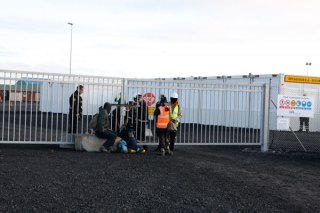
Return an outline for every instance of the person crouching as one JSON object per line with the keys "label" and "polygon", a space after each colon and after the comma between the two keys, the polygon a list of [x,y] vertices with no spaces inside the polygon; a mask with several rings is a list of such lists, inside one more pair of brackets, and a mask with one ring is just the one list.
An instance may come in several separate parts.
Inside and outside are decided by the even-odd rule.
{"label": "person crouching", "polygon": [[117,152],[128,153],[128,150],[126,142],[122,138],[117,136],[116,133],[111,130],[110,125],[109,115],[111,110],[111,104],[108,102],[106,102],[103,107],[99,107],[99,113],[97,121],[97,126],[95,131],[95,135],[99,138],[104,138],[108,140],[103,144],[102,148],[101,146],[101,151],[106,152]]}

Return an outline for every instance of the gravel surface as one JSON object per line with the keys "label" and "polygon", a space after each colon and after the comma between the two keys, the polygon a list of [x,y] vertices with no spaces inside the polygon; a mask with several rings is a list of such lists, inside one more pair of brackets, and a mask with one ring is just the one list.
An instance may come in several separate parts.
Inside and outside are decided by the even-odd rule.
{"label": "gravel surface", "polygon": [[0,212],[320,212],[320,153],[259,153],[258,149],[239,147],[195,146],[178,146],[173,156],[167,156],[163,157],[152,151],[155,147],[149,147],[150,151],[145,154],[118,154],[78,152],[50,146],[0,145]]}

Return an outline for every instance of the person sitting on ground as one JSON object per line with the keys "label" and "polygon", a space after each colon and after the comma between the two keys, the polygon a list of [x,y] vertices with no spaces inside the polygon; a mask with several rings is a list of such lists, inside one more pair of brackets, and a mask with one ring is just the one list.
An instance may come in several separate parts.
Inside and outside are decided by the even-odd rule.
{"label": "person sitting on ground", "polygon": [[110,127],[110,120],[109,116],[111,109],[111,104],[107,101],[102,108],[102,105],[99,109],[99,113],[97,121],[97,125],[95,131],[95,135],[99,138],[104,138],[108,140],[103,144],[102,148],[101,146],[101,151],[106,152],[121,152],[126,153],[128,152],[127,145],[126,141],[116,135],[116,133],[111,130]]}
{"label": "person sitting on ground", "polygon": [[127,124],[122,126],[120,130],[119,137],[120,137],[127,142],[128,152],[131,153],[144,153],[147,151],[147,147],[145,146],[142,147],[137,145],[137,141],[134,135],[134,127],[132,123],[127,123]]}

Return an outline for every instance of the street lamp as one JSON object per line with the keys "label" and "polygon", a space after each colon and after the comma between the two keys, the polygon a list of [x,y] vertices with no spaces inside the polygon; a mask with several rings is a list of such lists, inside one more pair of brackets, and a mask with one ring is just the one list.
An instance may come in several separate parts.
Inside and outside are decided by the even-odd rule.
{"label": "street lamp", "polygon": [[312,63],[310,62],[306,62],[307,71],[307,75],[308,77],[309,69],[309,65],[310,67]]}
{"label": "street lamp", "polygon": [[72,52],[72,31],[73,23],[69,22],[66,24],[70,25],[71,29],[71,39],[70,54],[70,69],[69,73],[71,76],[71,66]]}

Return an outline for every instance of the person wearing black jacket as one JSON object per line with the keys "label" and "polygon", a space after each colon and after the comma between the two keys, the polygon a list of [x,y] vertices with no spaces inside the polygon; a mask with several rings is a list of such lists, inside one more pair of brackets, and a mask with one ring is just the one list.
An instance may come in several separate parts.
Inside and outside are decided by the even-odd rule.
{"label": "person wearing black jacket", "polygon": [[146,124],[148,120],[147,109],[147,105],[143,98],[141,94],[138,94],[137,97],[137,102],[138,104],[135,110],[136,114],[134,125],[135,125],[137,139],[144,142],[145,138]]}
{"label": "person wearing black jacket", "polygon": [[78,133],[78,127],[80,126],[80,122],[79,121],[82,116],[82,110],[83,100],[81,96],[81,95],[84,91],[84,89],[83,85],[79,85],[77,88],[77,89],[69,98],[69,127],[68,132],[71,133]]}
{"label": "person wearing black jacket", "polygon": [[126,153],[128,152],[127,145],[126,141],[122,140],[122,138],[118,137],[115,132],[112,131],[110,125],[110,119],[109,115],[111,110],[111,104],[108,102],[106,102],[103,107],[99,107],[99,114],[97,120],[97,125],[95,131],[95,135],[99,138],[104,138],[107,140],[106,141],[101,148],[101,151],[106,151],[108,150],[112,152],[122,152]]}

